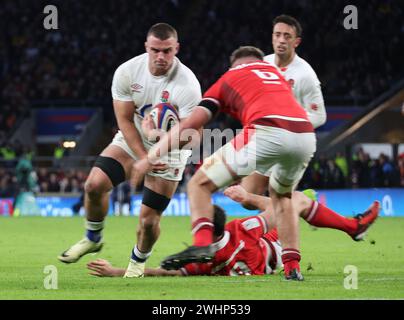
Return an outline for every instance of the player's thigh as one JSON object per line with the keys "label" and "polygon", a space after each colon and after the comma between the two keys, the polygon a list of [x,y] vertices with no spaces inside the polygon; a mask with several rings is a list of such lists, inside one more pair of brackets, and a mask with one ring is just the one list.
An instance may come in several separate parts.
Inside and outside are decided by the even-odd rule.
{"label": "player's thigh", "polygon": [[243,188],[250,193],[252,193],[260,195],[264,194],[268,187],[269,177],[266,176],[256,172],[254,172],[248,176],[243,178],[240,183]]}
{"label": "player's thigh", "polygon": [[246,135],[244,131],[215,152],[209,157],[205,159],[200,169],[211,182],[219,189],[229,185],[243,177],[250,175],[256,169],[256,163],[255,142],[251,139],[245,138]]}
{"label": "player's thigh", "polygon": [[178,185],[178,181],[176,181],[170,180],[155,176],[146,175],[144,183],[144,186],[149,189],[156,193],[165,197],[169,199],[171,199],[174,194],[176,190]]}
{"label": "player's thigh", "polygon": [[108,146],[102,151],[101,156],[111,158],[119,162],[122,166],[125,172],[126,179],[129,179],[135,159],[124,149],[116,145],[111,144]]}
{"label": "player's thigh", "polygon": [[217,189],[230,185],[234,181],[238,180],[239,177],[230,165],[226,161],[222,156],[219,150],[213,154],[209,157],[205,159],[201,167],[189,182],[192,185],[205,185],[209,184],[212,188]]}
{"label": "player's thigh", "polygon": [[315,138],[314,133],[306,133],[302,134],[288,133],[282,137],[283,141],[282,148],[279,153],[279,157],[277,162],[271,169],[271,175],[269,183],[272,189],[279,194],[284,194],[292,192],[301,179],[315,151]]}
{"label": "player's thigh", "polygon": [[97,159],[92,168],[86,181],[85,189],[87,193],[102,193],[109,192],[113,187],[129,178],[130,173],[134,160],[122,149],[114,145],[110,145],[105,148]]}

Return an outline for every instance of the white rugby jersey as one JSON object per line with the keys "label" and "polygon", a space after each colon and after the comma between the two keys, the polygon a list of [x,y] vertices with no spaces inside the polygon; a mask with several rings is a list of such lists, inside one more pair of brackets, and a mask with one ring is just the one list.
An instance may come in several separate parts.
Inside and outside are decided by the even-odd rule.
{"label": "white rugby jersey", "polygon": [[111,91],[113,99],[123,101],[133,101],[136,107],[135,118],[142,118],[149,112],[151,107],[159,103],[164,102],[170,103],[178,108],[180,118],[186,118],[192,111],[193,107],[197,106],[201,100],[201,88],[199,82],[193,72],[175,57],[172,67],[167,74],[160,76],[155,76],[150,73],[148,65],[149,61],[148,53],[144,53],[129,60],[118,67],[114,74]]}
{"label": "white rugby jersey", "polygon": [[[306,61],[295,54],[295,56],[291,63],[286,67],[281,68],[277,67],[291,86],[296,100],[303,106],[307,113],[308,117],[314,128],[316,128],[322,125],[326,122],[326,113],[320,82],[313,68]],[[275,61],[275,54],[264,56],[264,60],[276,66]]]}
{"label": "white rugby jersey", "polygon": [[[200,84],[193,72],[175,57],[172,66],[166,75],[159,76],[155,76],[151,74],[148,66],[149,62],[149,57],[148,53],[144,53],[129,60],[119,66],[115,72],[113,78],[111,90],[113,99],[121,101],[133,101],[136,107],[134,118],[134,122],[140,134],[147,149],[152,145],[143,135],[141,124],[143,117],[149,113],[153,106],[163,102],[169,103],[177,107],[179,116],[182,119],[190,115],[194,107],[198,105],[202,99],[201,88]],[[179,151],[172,151],[175,153]]]}

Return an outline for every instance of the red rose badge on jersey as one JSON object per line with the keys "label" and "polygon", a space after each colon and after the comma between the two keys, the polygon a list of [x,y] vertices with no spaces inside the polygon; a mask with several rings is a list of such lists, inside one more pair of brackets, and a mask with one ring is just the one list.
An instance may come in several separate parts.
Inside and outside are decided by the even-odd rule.
{"label": "red rose badge on jersey", "polygon": [[293,88],[295,83],[294,79],[289,79],[288,81],[290,88]]}
{"label": "red rose badge on jersey", "polygon": [[164,104],[164,102],[168,102],[169,96],[169,92],[165,90],[166,91],[163,91],[161,96],[161,100]]}

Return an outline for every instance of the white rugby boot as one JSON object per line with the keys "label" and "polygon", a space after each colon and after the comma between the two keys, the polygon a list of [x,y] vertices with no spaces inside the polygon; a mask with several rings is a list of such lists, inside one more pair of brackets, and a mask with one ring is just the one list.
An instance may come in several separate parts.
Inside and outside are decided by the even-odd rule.
{"label": "white rugby boot", "polygon": [[145,266],[145,262],[138,262],[132,259],[130,259],[129,264],[126,271],[124,275],[124,278],[139,278],[144,277]]}
{"label": "white rugby boot", "polygon": [[95,242],[91,241],[86,237],[85,237],[58,256],[58,258],[61,262],[68,263],[74,263],[78,261],[81,257],[87,254],[92,253],[99,252],[102,248],[104,243],[101,239],[99,242]]}

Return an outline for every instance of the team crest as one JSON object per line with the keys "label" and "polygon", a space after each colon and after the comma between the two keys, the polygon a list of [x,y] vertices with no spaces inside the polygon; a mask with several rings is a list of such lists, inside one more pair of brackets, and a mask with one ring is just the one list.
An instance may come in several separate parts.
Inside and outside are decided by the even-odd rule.
{"label": "team crest", "polygon": [[288,80],[289,86],[289,87],[293,89],[295,83],[294,79],[290,79]]}
{"label": "team crest", "polygon": [[162,92],[161,98],[161,102],[165,103],[168,102],[169,98],[169,92],[165,90]]}

